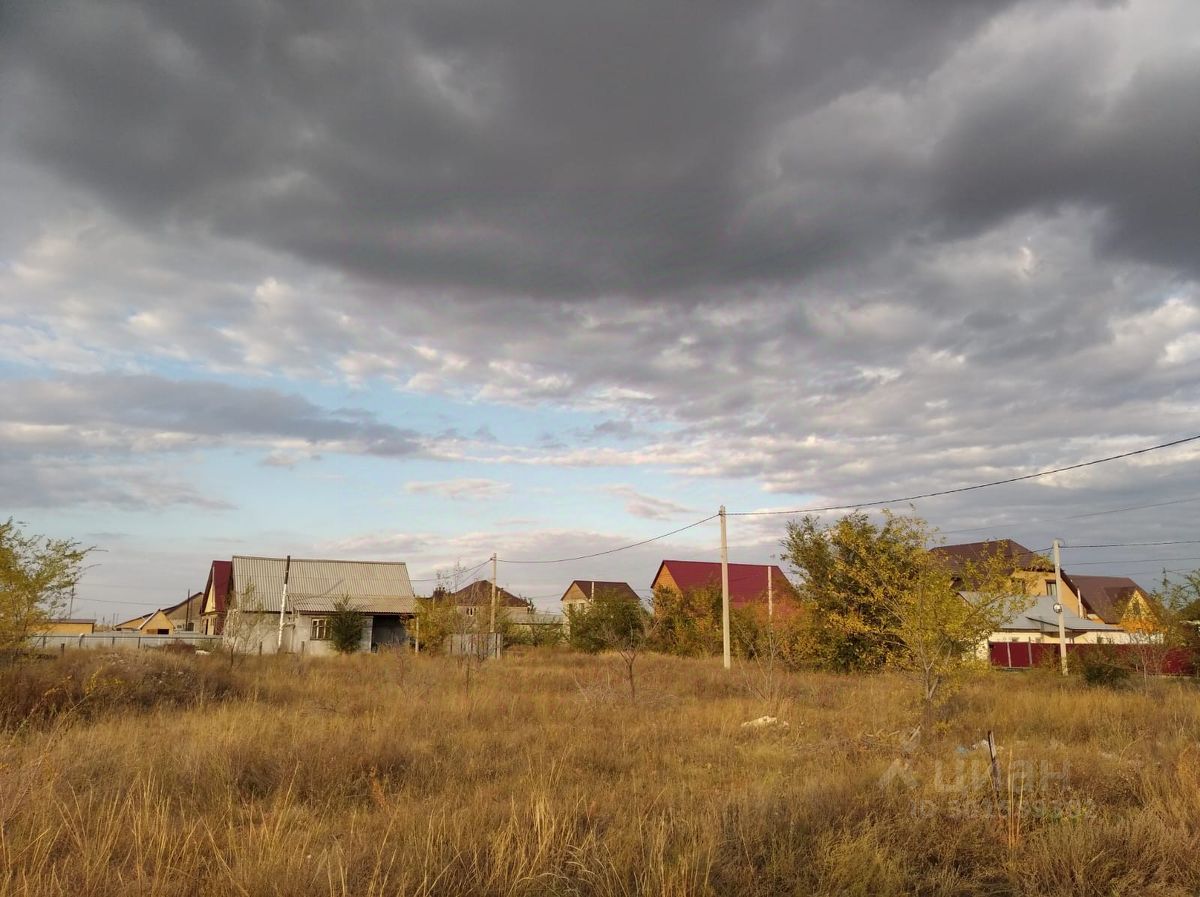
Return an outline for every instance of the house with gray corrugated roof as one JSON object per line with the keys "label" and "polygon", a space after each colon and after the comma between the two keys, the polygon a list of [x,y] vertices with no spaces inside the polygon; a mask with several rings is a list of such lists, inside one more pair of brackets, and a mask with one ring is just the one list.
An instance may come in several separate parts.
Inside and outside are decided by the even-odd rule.
{"label": "house with gray corrugated roof", "polygon": [[[320,654],[330,652],[329,619],[340,599],[344,599],[363,616],[362,650],[371,650],[390,645],[408,645],[407,623],[415,616],[415,596],[405,562],[300,559],[233,556],[223,632],[226,641],[237,651],[273,653],[278,645],[283,653]],[[282,632],[280,636],[281,606],[282,610]]]}

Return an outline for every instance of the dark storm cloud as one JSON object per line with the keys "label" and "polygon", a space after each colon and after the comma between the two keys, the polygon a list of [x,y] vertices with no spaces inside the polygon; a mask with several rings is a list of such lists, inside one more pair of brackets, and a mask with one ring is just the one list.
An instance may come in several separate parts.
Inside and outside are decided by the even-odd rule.
{"label": "dark storm cloud", "polygon": [[[695,477],[746,477],[777,493],[866,501],[1065,463],[1200,430],[1200,294],[1197,290],[1200,7],[1188,0],[702,4],[418,2],[383,12],[367,4],[28,3],[9,18],[0,57],[0,181],[12,210],[0,230],[0,358],[50,370],[0,436],[6,450],[87,426],[125,452],[221,443],[262,448],[267,464],[287,466],[321,453],[421,454],[423,438],[351,410],[331,411],[276,391],[214,389],[158,378],[51,379],[64,371],[141,370],[165,360],[200,377],[264,375],[377,386],[493,404],[582,409],[599,417],[523,445],[497,445],[478,432],[471,453],[557,466],[647,466]],[[1023,522],[1200,488],[1184,463],[1068,489],[1050,486],[928,510],[962,528]],[[1196,504],[1135,525],[1146,531],[1195,528]],[[444,438],[463,442],[476,423],[454,421]],[[486,315],[472,304],[481,297],[502,300]]]}
{"label": "dark storm cloud", "polygon": [[445,3],[407,4],[387,12],[367,3],[320,5],[237,2],[145,4],[115,1],[98,4],[26,4],[11,18],[5,48],[13,133],[26,154],[97,194],[133,220],[208,228],[389,282],[536,295],[668,293],[759,280],[786,281],[901,238],[901,230],[930,223],[918,213],[931,204],[927,167],[905,151],[903,130],[865,148],[849,133],[838,139],[839,122],[806,121],[823,107],[861,90],[904,91],[942,66],[953,49],[1013,2],[851,1],[837,4]]}
{"label": "dark storm cloud", "polygon": [[1160,58],[1146,61],[1127,83],[1111,93],[1088,79],[1087,46],[1080,46],[1067,56],[986,88],[944,137],[933,158],[938,177],[936,193],[939,210],[952,226],[976,233],[1009,215],[1027,209],[1051,210],[1069,202],[1103,211],[1099,249],[1176,268],[1194,277],[1200,274],[1200,256],[1196,251],[1200,218],[1200,51],[1170,52]]}

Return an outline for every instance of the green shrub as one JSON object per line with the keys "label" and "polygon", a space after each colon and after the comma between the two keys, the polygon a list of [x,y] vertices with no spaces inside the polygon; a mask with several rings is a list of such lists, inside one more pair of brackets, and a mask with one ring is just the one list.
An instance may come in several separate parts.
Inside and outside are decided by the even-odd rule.
{"label": "green shrub", "polygon": [[334,609],[328,619],[330,641],[334,650],[341,654],[349,654],[358,651],[361,645],[364,622],[363,616],[346,596],[334,601]]}
{"label": "green shrub", "polygon": [[1127,660],[1111,648],[1102,647],[1094,650],[1087,650],[1076,653],[1070,658],[1087,684],[1092,686],[1116,688],[1122,686],[1130,677],[1132,670]]}

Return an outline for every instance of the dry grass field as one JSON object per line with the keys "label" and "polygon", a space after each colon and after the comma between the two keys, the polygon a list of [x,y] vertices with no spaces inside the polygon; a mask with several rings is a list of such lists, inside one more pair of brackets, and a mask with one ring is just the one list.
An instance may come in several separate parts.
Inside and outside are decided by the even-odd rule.
{"label": "dry grass field", "polygon": [[[759,677],[748,670],[725,675],[717,662],[647,656],[639,660],[639,700],[631,705],[619,658],[536,652],[506,657],[471,674],[450,659],[401,656],[244,660],[231,673],[225,659],[142,655],[71,657],[7,671],[2,682],[6,727],[0,759],[0,895],[354,895],[1195,894],[1200,888],[1200,702],[1191,682],[1158,682],[1122,691],[1093,690],[1043,674],[990,674],[960,692],[948,720],[915,744],[907,739],[915,720],[908,683],[885,676],[786,675],[768,703]],[[973,747],[991,728],[1000,746],[1002,792],[995,797],[986,752]],[[742,722],[774,712],[790,725],[749,729]]]}

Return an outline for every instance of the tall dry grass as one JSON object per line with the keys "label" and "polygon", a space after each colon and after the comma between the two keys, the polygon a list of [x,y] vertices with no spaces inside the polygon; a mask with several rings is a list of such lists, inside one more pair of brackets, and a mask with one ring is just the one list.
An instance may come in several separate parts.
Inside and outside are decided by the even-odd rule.
{"label": "tall dry grass", "polygon": [[[916,718],[907,683],[886,677],[781,676],[767,706],[750,670],[726,675],[717,663],[648,656],[639,660],[639,703],[631,705],[617,658],[532,653],[488,663],[469,680],[452,659],[403,656],[248,660],[231,673],[217,674],[214,658],[163,659],[172,669],[182,664],[215,692],[201,701],[154,707],[109,693],[102,712],[66,709],[4,735],[0,783],[0,895],[263,895],[1136,894],[1195,894],[1200,887],[1200,704],[1190,683],[1162,683],[1150,691],[1100,692],[1038,676],[993,673],[960,693],[950,720],[916,743],[909,737]],[[991,728],[998,736],[1005,789],[995,796],[985,755],[973,747]],[[776,709],[789,726],[747,729],[740,723]],[[71,658],[41,667],[40,677],[79,663]]]}

